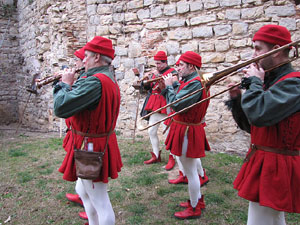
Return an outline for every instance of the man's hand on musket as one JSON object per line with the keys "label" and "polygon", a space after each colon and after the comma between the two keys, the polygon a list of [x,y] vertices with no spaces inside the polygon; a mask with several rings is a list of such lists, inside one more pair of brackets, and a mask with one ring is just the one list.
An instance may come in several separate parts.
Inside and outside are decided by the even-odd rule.
{"label": "man's hand on musket", "polygon": [[245,77],[255,76],[259,78],[264,82],[265,73],[264,69],[259,66],[260,65],[255,64],[251,64],[248,68],[244,69],[243,71],[245,75]]}
{"label": "man's hand on musket", "polygon": [[173,84],[173,81],[174,83],[177,79],[178,80],[176,76],[172,77],[174,76],[170,73],[164,76],[163,77],[165,84],[165,86],[169,86]]}
{"label": "man's hand on musket", "polygon": [[63,72],[62,75],[62,79],[61,81],[65,83],[70,85],[70,86],[74,83],[75,79],[75,70],[74,68],[70,69],[66,68]]}

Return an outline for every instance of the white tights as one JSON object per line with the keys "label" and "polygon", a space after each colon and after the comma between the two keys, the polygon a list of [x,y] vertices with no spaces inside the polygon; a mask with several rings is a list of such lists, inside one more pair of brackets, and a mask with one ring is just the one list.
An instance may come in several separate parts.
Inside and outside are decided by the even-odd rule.
{"label": "white tights", "polygon": [[[151,141],[153,151],[157,158],[159,155],[159,139],[157,133],[160,123],[156,125],[149,128],[148,131],[150,139],[150,143]],[[154,114],[150,116],[149,121],[149,125],[153,124],[158,121],[163,119],[167,116],[165,115],[167,114],[155,113]],[[163,129],[165,129],[166,125],[162,123],[163,125]]]}
{"label": "white tights", "polygon": [[90,180],[82,179],[78,178],[75,189],[79,195],[83,202],[84,207],[87,214],[88,218],[89,225],[115,225],[115,215],[108,195],[107,190],[107,184],[102,182],[93,182]]}
{"label": "white tights", "polygon": [[196,207],[198,201],[201,197],[200,182],[198,173],[199,161],[201,166],[201,161],[196,158],[190,158],[186,157],[187,148],[188,142],[187,136],[185,136],[182,148],[182,155],[180,156],[178,161],[180,161],[184,172],[188,179],[188,188],[189,192],[190,200],[192,207]]}
{"label": "white tights", "polygon": [[248,214],[248,218],[247,225],[286,225],[284,212],[275,210],[271,208],[259,205],[259,203],[250,201],[249,203]]}
{"label": "white tights", "polygon": [[[198,173],[202,178],[204,175],[204,171],[202,165],[201,159],[199,158],[195,158],[197,161],[197,169]],[[181,162],[180,161],[180,157],[176,156],[176,161],[178,165],[179,169],[183,174],[183,176],[186,176],[186,174],[183,167]]]}

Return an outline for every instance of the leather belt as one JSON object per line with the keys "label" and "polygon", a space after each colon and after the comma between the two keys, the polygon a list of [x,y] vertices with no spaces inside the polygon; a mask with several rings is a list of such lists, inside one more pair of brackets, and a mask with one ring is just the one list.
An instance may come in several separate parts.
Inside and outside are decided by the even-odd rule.
{"label": "leather belt", "polygon": [[283,155],[292,156],[300,156],[300,151],[298,150],[288,150],[280,149],[264,146],[253,144],[251,144],[250,147],[251,150],[249,154],[245,157],[244,162],[248,162],[253,155],[257,150],[262,150],[262,151],[274,153]]}
{"label": "leather belt", "polygon": [[86,137],[96,138],[105,137],[109,135],[115,131],[113,130],[109,133],[94,134],[92,133],[86,133],[72,129],[72,132],[81,136]]}
{"label": "leather belt", "polygon": [[174,122],[182,125],[191,126],[197,126],[203,124],[203,122],[202,121],[198,123],[187,123],[182,121],[178,121],[174,119],[172,119]]}

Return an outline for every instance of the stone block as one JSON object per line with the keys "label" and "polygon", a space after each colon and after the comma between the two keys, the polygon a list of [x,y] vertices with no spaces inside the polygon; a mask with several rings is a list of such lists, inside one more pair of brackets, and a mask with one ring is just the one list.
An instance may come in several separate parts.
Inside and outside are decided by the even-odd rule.
{"label": "stone block", "polygon": [[179,1],[181,2],[177,2],[177,13],[179,14],[183,14],[189,12],[189,3],[185,1]]}
{"label": "stone block", "polygon": [[125,14],[123,13],[114,13],[112,17],[113,17],[113,22],[118,22],[116,23],[124,21]]}
{"label": "stone block", "polygon": [[213,27],[214,32],[216,36],[220,36],[228,34],[232,31],[232,29],[231,25],[217,25]]}
{"label": "stone block", "polygon": [[241,16],[241,10],[239,9],[229,9],[227,10],[226,10],[225,14],[225,18],[229,20],[240,20]]}
{"label": "stone block", "polygon": [[101,20],[97,23],[94,24],[96,24],[107,25],[112,24],[113,20],[112,15],[104,15],[99,18]]}
{"label": "stone block", "polygon": [[131,58],[140,57],[141,55],[141,44],[136,42],[132,42],[129,44],[128,51],[128,56]]}
{"label": "stone block", "polygon": [[164,14],[164,15],[171,16],[176,14],[176,5],[172,4],[168,5],[165,5],[164,8],[164,12],[163,10]]}
{"label": "stone block", "polygon": [[185,25],[185,19],[170,19],[169,22],[169,27],[181,27]]}
{"label": "stone block", "polygon": [[145,19],[150,17],[150,10],[148,9],[141,9],[137,11],[137,17],[141,20]]}
{"label": "stone block", "polygon": [[196,27],[192,29],[192,33],[194,38],[197,37],[213,37],[213,31],[212,27],[208,26],[203,26],[199,27]]}
{"label": "stone block", "polygon": [[204,7],[204,9],[211,9],[219,7],[219,1],[217,0],[202,0]]}
{"label": "stone block", "polygon": [[197,41],[193,41],[182,45],[181,48],[181,53],[185,53],[187,51],[191,51],[198,52],[198,43]]}
{"label": "stone block", "polygon": [[122,27],[119,23],[115,23],[109,26],[109,32],[112,34],[120,34],[123,30],[122,31]]}
{"label": "stone block", "polygon": [[279,20],[279,25],[286,27],[289,31],[293,31],[297,30],[297,28],[296,19],[294,18],[283,18]]}
{"label": "stone block", "polygon": [[113,13],[113,7],[109,4],[99,4],[97,8],[97,14],[102,15],[106,14],[110,14]]}
{"label": "stone block", "polygon": [[147,29],[155,29],[153,30],[157,29],[161,29],[169,27],[168,26],[168,21],[159,21],[158,19],[158,21],[147,23],[146,26]]}
{"label": "stone block", "polygon": [[259,18],[263,16],[264,12],[263,6],[259,6],[261,7],[248,8],[242,9],[241,12],[241,18],[244,19],[251,19],[251,20]]}
{"label": "stone block", "polygon": [[109,34],[109,30],[108,26],[97,26],[95,31],[97,36],[109,35],[107,34]]}
{"label": "stone block", "polygon": [[172,30],[169,32],[168,33],[168,37],[172,40],[185,40],[192,39],[192,31],[190,29],[186,28],[178,28],[174,30]]}
{"label": "stone block", "polygon": [[136,21],[137,20],[137,16],[136,13],[125,13],[125,20],[126,22],[131,21]]}
{"label": "stone block", "polygon": [[217,52],[221,52],[226,51],[229,49],[229,42],[226,38],[226,40],[216,40],[215,43],[215,49]]}
{"label": "stone block", "polygon": [[244,22],[236,22],[238,23],[233,23],[232,28],[233,34],[236,35],[246,34],[248,31],[248,24]]}
{"label": "stone block", "polygon": [[150,17],[153,18],[157,18],[162,16],[162,7],[160,6],[153,6],[155,7],[151,7],[150,10]]}
{"label": "stone block", "polygon": [[275,16],[292,16],[296,14],[296,11],[294,5],[290,4],[291,5],[277,6],[271,6],[265,9],[265,12],[266,16],[272,17]]}
{"label": "stone block", "polygon": [[193,25],[204,24],[214,21],[216,21],[216,15],[214,14],[210,14],[208,15],[204,15],[196,17],[191,18],[190,20],[190,24]]}
{"label": "stone block", "polygon": [[97,11],[97,5],[87,5],[86,12],[87,10],[87,15],[90,16],[95,15]]}
{"label": "stone block", "polygon": [[115,46],[114,50],[115,48],[115,55],[120,56],[127,56],[128,51],[126,47],[116,46]]}
{"label": "stone block", "polygon": [[143,0],[132,0],[134,1],[129,1],[127,4],[127,9],[134,9],[143,8]]}
{"label": "stone block", "polygon": [[222,7],[237,6],[241,5],[241,0],[220,0],[220,6]]}
{"label": "stone block", "polygon": [[181,53],[180,52],[179,43],[176,41],[168,41],[166,44],[167,55],[172,55]]}
{"label": "stone block", "polygon": [[203,64],[208,63],[221,63],[225,61],[225,54],[221,53],[203,53],[202,58],[202,62]]}
{"label": "stone block", "polygon": [[153,4],[155,0],[144,0],[144,6],[149,6]]}
{"label": "stone block", "polygon": [[190,11],[192,12],[196,11],[201,10],[203,9],[203,5],[202,1],[194,1],[189,3],[190,5]]}

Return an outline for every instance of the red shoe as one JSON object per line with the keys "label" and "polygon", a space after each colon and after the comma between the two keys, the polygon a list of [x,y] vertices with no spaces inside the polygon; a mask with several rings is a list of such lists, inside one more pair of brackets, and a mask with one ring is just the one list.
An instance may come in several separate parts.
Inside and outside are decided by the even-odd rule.
{"label": "red shoe", "polygon": [[200,184],[201,187],[205,185],[209,182],[209,180],[206,174],[205,169],[204,171],[204,175],[202,178],[199,174]]}
{"label": "red shoe", "polygon": [[189,201],[188,207],[185,210],[178,212],[175,213],[174,216],[179,219],[190,219],[199,218],[201,215],[200,201],[198,201],[198,202],[195,208],[194,209],[191,205]]}
{"label": "red shoe", "polygon": [[169,160],[166,166],[165,167],[166,170],[171,170],[175,165],[175,160],[173,156],[171,155],[169,155]]}
{"label": "red shoe", "polygon": [[159,154],[158,159],[156,156],[153,152],[150,152],[152,156],[151,159],[150,159],[146,161],[144,161],[144,164],[150,164],[154,163],[161,162],[160,151]]}
{"label": "red shoe", "polygon": [[171,184],[177,184],[182,183],[187,184],[188,182],[188,180],[186,176],[183,176],[183,174],[180,170],[179,172],[179,177],[175,179],[171,180],[169,180],[167,181]]}
{"label": "red shoe", "polygon": [[[201,199],[198,200],[199,204],[200,204],[200,208],[203,209],[205,209],[204,194],[203,196],[202,194]],[[190,206],[190,200],[186,201],[188,202],[184,202],[180,203],[180,207],[187,208],[188,206],[189,204]]]}
{"label": "red shoe", "polygon": [[66,193],[66,198],[70,201],[76,203],[77,203],[82,206],[83,206],[83,203],[78,194],[76,194]]}
{"label": "red shoe", "polygon": [[79,212],[79,217],[85,220],[89,220],[88,219],[86,212]]}

